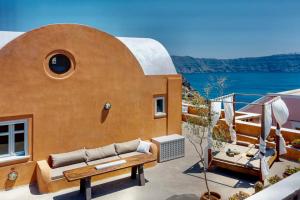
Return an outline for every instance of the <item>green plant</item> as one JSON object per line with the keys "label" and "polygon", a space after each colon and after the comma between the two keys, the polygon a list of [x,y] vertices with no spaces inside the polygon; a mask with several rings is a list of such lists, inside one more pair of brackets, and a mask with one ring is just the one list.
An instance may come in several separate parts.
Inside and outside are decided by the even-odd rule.
{"label": "green plant", "polygon": [[251,196],[247,193],[242,191],[239,191],[239,192],[230,197],[229,200],[243,200]]}
{"label": "green plant", "polygon": [[273,176],[268,179],[268,181],[270,184],[274,184],[280,181],[281,180],[283,179],[281,178],[277,175]]}
{"label": "green plant", "polygon": [[292,168],[288,165],[284,172],[286,175],[290,175],[298,172],[299,170],[300,172],[300,167],[296,167]]}
{"label": "green plant", "polygon": [[259,192],[264,189],[264,186],[262,182],[258,181],[254,184],[255,193]]}

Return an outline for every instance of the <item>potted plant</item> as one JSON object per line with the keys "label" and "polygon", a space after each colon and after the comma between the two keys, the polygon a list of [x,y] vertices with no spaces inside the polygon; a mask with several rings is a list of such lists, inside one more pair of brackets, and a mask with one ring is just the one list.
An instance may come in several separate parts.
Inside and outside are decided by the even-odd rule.
{"label": "potted plant", "polygon": [[280,181],[281,180],[283,179],[281,178],[277,175],[273,175],[275,176],[270,176],[272,177],[268,178],[268,182],[272,185]]}
{"label": "potted plant", "polygon": [[264,185],[261,181],[257,181],[254,185],[255,193],[259,192],[264,189]]}
{"label": "potted plant", "polygon": [[300,139],[294,139],[291,144],[292,144],[293,147],[299,149],[300,149]]}
{"label": "potted plant", "polygon": [[243,200],[251,196],[247,193],[242,191],[239,191],[239,192],[230,197],[229,200]]}
{"label": "potted plant", "polygon": [[283,174],[284,179],[285,178],[299,171],[300,171],[300,167],[296,167],[292,168],[288,165]]}
{"label": "potted plant", "polygon": [[[187,137],[195,149],[200,159],[199,163],[200,162],[203,168],[205,184],[207,192],[204,193],[200,198],[200,200],[217,200],[221,199],[221,195],[214,191],[210,190],[207,177],[207,167],[204,159],[205,151],[203,146],[203,142],[207,136],[207,132],[211,126],[211,112],[209,111],[210,103],[208,99],[201,96],[197,93],[192,96],[194,97],[189,99],[190,104],[193,105],[193,117],[186,117],[187,124],[186,127],[189,131],[188,132]],[[221,130],[217,131],[213,131],[212,136],[214,139],[218,139],[213,144],[213,148],[219,148],[222,144],[222,139],[224,135],[224,131]],[[205,93],[207,97],[212,87],[210,85],[205,88]],[[224,84],[225,79],[221,79],[217,81],[218,85]]]}

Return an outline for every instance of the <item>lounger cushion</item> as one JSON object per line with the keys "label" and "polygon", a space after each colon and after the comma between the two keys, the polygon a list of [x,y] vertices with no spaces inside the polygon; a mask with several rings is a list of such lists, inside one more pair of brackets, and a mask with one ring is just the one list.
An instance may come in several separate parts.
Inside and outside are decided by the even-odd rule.
{"label": "lounger cushion", "polygon": [[96,165],[101,164],[107,162],[118,160],[121,158],[118,156],[111,156],[113,157],[102,158],[104,159],[99,159],[88,162],[86,163],[89,165]]}
{"label": "lounger cushion", "polygon": [[108,157],[115,156],[117,155],[114,144],[113,144],[93,149],[88,149],[86,150],[87,162],[91,161]]}
{"label": "lounger cushion", "polygon": [[63,172],[65,171],[74,169],[86,166],[88,165],[84,162],[80,162],[82,163],[78,163],[66,166],[55,168],[50,170],[51,179],[54,180],[58,179],[63,178]]}
{"label": "lounger cushion", "polygon": [[119,157],[123,159],[126,158],[133,156],[145,154],[140,152],[135,151],[135,152],[126,153],[122,154],[119,155]]}
{"label": "lounger cushion", "polygon": [[[251,147],[247,147],[238,145],[230,144],[226,143],[225,146],[220,149],[220,151],[215,152],[214,159],[217,159],[222,161],[234,163],[242,166],[256,169],[260,169],[260,160],[258,156],[259,150],[252,146]],[[237,150],[241,153],[238,155],[234,155],[236,156],[232,157],[227,156],[226,152],[229,148],[232,150]],[[275,152],[274,149],[267,149],[265,154],[267,161],[273,156]],[[249,153],[255,155],[255,156],[251,158],[247,157],[247,153]]]}
{"label": "lounger cushion", "polygon": [[86,157],[85,150],[83,149],[79,150],[78,150],[70,152],[57,154],[51,154],[50,157],[52,160],[52,168],[56,168],[61,167],[78,163],[84,162],[86,161]]}
{"label": "lounger cushion", "polygon": [[135,139],[137,140],[133,140],[121,143],[116,143],[115,146],[116,150],[118,154],[122,154],[130,152],[132,152],[136,151],[138,146],[140,142],[140,139]]}

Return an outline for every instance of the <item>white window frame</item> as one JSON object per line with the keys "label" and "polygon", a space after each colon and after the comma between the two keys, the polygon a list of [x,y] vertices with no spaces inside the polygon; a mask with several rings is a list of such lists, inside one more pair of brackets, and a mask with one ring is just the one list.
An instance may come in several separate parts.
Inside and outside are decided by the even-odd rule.
{"label": "white window frame", "polygon": [[[166,116],[166,108],[165,97],[163,96],[157,96],[159,97],[155,97],[155,107],[154,105],[155,109],[155,116],[157,117],[161,117]],[[157,102],[158,100],[162,100],[163,102],[163,112],[157,112]]]}
{"label": "white window frame", "polygon": [[[24,119],[20,120],[2,121],[0,122],[0,126],[8,126],[8,132],[4,133],[0,133],[0,135],[7,135],[9,136],[8,141],[8,154],[0,154],[0,158],[24,156],[27,156],[28,154],[28,120]],[[24,151],[20,152],[15,152],[15,134],[22,133],[24,132]],[[24,123],[24,131],[15,131],[14,128],[14,124]]]}

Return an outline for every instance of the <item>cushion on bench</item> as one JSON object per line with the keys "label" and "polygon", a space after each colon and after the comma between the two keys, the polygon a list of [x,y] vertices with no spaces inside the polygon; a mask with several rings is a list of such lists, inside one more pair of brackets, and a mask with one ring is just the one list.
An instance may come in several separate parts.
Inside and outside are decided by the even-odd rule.
{"label": "cushion on bench", "polygon": [[133,140],[121,143],[117,143],[115,144],[115,148],[118,154],[122,154],[130,152],[132,152],[136,151],[138,146],[140,142],[140,139],[135,139],[137,140]]}
{"label": "cushion on bench", "polygon": [[111,156],[113,157],[109,157],[95,160],[88,162],[86,163],[89,165],[96,165],[101,164],[107,162],[119,160],[121,158],[118,156]]}
{"label": "cushion on bench", "polygon": [[119,157],[123,159],[123,158],[127,158],[133,156],[144,154],[145,153],[138,152],[137,151],[128,153],[120,154]]}
{"label": "cushion on bench", "polygon": [[54,168],[61,167],[78,163],[84,162],[86,161],[86,157],[85,150],[83,149],[79,150],[78,150],[65,153],[55,154],[51,154],[50,156],[52,160],[52,168]]}
{"label": "cushion on bench", "polygon": [[80,162],[82,163],[78,163],[66,166],[56,168],[52,169],[51,168],[50,175],[52,180],[54,180],[58,179],[63,178],[63,172],[65,171],[74,169],[86,166],[88,165],[84,162]]}
{"label": "cushion on bench", "polygon": [[114,144],[113,144],[93,149],[86,149],[87,162],[91,161],[108,157],[115,156],[117,155]]}
{"label": "cushion on bench", "polygon": [[150,152],[151,143],[146,141],[143,141],[141,140],[137,148],[137,152],[145,153],[149,154]]}

